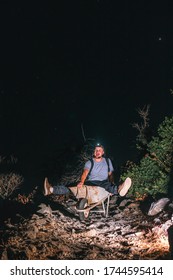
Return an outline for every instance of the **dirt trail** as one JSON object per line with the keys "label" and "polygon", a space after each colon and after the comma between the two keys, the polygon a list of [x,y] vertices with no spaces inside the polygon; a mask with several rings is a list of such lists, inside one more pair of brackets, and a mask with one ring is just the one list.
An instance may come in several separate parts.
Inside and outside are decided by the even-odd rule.
{"label": "dirt trail", "polygon": [[[126,199],[117,206],[111,203],[110,208],[109,217],[105,218],[100,213],[92,213],[87,221],[81,222],[77,214],[69,212],[65,201],[55,201],[46,197],[42,201],[35,209],[29,217],[22,216],[22,213],[16,213],[15,219],[8,218],[0,229],[0,236],[1,240],[0,251],[0,255],[1,259],[25,259],[30,260],[63,259],[85,259],[90,260],[94,259],[98,260],[123,259],[141,260],[144,259],[171,259],[170,246],[173,242],[171,237],[173,228],[169,212],[163,212],[156,217],[149,217],[142,212],[140,203]],[[71,199],[67,202],[71,203]]]}

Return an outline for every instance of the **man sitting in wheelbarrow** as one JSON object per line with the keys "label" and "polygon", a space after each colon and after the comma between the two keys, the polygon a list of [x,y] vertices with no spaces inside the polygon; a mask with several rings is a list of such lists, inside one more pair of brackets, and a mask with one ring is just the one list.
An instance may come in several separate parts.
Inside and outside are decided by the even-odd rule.
{"label": "man sitting in wheelbarrow", "polygon": [[[101,144],[97,144],[94,149],[93,158],[85,163],[83,172],[81,178],[80,182],[77,185],[78,188],[80,188],[84,185],[93,186],[98,186],[103,188],[107,191],[113,195],[116,195],[125,196],[131,186],[131,179],[128,177],[122,184],[117,187],[114,183],[113,173],[114,169],[112,163],[110,159],[104,157],[104,148]],[[44,185],[44,196],[48,195],[53,194],[57,195],[68,194],[70,191],[68,187],[62,185],[60,186],[51,186],[49,183],[47,178],[45,178]]]}

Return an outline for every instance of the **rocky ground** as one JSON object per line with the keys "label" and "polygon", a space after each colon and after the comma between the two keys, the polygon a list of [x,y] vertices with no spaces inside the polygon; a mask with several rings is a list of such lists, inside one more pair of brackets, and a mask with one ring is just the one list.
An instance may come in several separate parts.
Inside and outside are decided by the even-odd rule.
{"label": "rocky ground", "polygon": [[72,206],[75,202],[72,198],[60,197],[58,199],[54,197],[45,197],[35,191],[35,197],[26,198],[26,197],[18,197],[18,201],[8,202],[8,205],[2,207],[4,212],[8,207],[8,212],[1,221],[0,232],[0,259],[8,260],[42,260],[55,259],[70,260],[81,259],[90,260],[94,259],[99,260],[105,259],[110,260],[115,259],[119,260],[124,259],[138,260],[149,259],[153,260],[160,259],[171,259],[171,250],[173,242],[173,226],[171,220],[172,213],[170,209],[166,209],[156,216],[152,217],[146,215],[147,201],[134,201],[129,198],[122,199],[115,204],[113,197],[110,204],[109,215],[106,219],[101,213],[90,213],[88,220],[80,221],[78,213],[75,212]]}

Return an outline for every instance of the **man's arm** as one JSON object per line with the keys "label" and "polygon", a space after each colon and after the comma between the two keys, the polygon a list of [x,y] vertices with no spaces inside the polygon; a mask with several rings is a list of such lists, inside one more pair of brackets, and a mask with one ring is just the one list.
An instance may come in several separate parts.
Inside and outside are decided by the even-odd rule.
{"label": "man's arm", "polygon": [[84,183],[86,179],[89,172],[89,170],[88,169],[84,169],[83,173],[82,174],[80,182],[77,184],[77,187],[82,187],[82,186]]}
{"label": "man's arm", "polygon": [[109,180],[113,185],[114,183],[114,173],[113,172],[109,172],[108,175]]}

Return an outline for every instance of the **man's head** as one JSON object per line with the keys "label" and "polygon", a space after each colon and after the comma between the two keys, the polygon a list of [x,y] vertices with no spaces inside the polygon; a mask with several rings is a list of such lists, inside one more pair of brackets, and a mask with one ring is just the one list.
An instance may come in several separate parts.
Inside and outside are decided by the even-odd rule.
{"label": "man's head", "polygon": [[99,159],[100,157],[101,159],[104,154],[104,148],[101,144],[97,144],[94,149],[94,157],[98,159]]}

